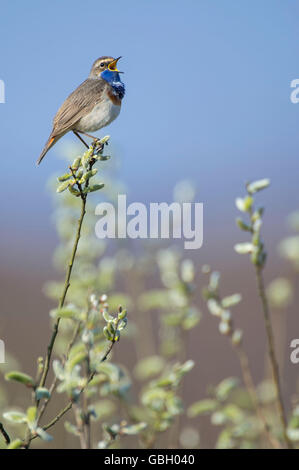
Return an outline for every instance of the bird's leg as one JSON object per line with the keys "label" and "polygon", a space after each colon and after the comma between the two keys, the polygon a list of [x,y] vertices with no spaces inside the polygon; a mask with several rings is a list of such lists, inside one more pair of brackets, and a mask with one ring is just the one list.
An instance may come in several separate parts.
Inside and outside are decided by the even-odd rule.
{"label": "bird's leg", "polygon": [[88,144],[87,144],[79,134],[79,133],[73,130],[73,132],[86,147],[89,148]]}
{"label": "bird's leg", "polygon": [[89,147],[80,135],[81,134],[85,135],[93,139],[93,143],[92,146],[93,150],[97,152],[98,153],[102,151],[104,147],[104,144],[100,143],[100,139],[99,139],[84,132],[78,131],[73,130],[73,132],[88,149]]}
{"label": "bird's leg", "polygon": [[99,139],[98,138],[91,135],[87,133],[80,131],[79,130],[80,134],[82,134],[94,140],[94,141],[101,140]]}

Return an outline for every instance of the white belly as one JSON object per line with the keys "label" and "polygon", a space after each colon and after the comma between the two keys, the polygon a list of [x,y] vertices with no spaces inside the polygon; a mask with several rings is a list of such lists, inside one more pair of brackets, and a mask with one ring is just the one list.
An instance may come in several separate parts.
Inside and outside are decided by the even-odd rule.
{"label": "white belly", "polygon": [[98,130],[106,126],[112,122],[118,115],[120,111],[120,106],[114,105],[110,99],[107,97],[97,105],[96,105],[90,113],[82,118],[80,120],[76,126],[76,130],[83,132],[93,132]]}

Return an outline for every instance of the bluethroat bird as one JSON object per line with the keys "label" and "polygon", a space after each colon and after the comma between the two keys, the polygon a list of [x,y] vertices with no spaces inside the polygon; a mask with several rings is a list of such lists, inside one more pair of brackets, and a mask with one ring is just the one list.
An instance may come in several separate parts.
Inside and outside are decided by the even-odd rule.
{"label": "bluethroat bird", "polygon": [[125,93],[125,87],[119,76],[120,71],[117,68],[117,62],[121,57],[115,58],[106,56],[102,56],[94,62],[88,78],[73,92],[68,97],[61,106],[53,120],[53,128],[48,140],[37,162],[38,165],[42,160],[50,148],[63,136],[71,130],[87,148],[88,146],[81,136],[82,134],[96,140],[96,138],[87,133],[96,131],[108,125],[118,116],[121,107],[121,103]]}

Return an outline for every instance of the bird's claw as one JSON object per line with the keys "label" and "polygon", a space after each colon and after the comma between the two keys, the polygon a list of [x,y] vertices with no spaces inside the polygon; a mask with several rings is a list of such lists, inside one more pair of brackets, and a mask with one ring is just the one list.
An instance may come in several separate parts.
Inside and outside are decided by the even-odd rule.
{"label": "bird's claw", "polygon": [[94,152],[97,154],[102,152],[104,148],[104,144],[102,143],[101,143],[100,139],[95,138],[92,144]]}

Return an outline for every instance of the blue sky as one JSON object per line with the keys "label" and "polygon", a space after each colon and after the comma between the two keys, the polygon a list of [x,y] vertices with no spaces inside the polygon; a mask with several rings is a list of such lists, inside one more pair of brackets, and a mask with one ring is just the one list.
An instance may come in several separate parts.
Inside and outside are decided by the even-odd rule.
{"label": "blue sky", "polygon": [[[137,1],[56,0],[49,2],[37,0],[2,0],[0,19],[0,77],[6,84],[6,104],[0,104],[0,147],[2,178],[2,235],[18,237],[17,230],[22,222],[22,234],[39,237],[42,230],[55,233],[48,220],[52,202],[45,188],[48,177],[55,171],[64,172],[65,163],[58,156],[63,150],[63,142],[51,150],[39,168],[35,168],[35,162],[50,132],[52,118],[67,95],[86,78],[94,60],[101,55],[123,56],[121,63],[127,92],[119,119],[98,135],[111,134],[113,151],[120,163],[119,176],[127,183],[130,199],[142,202],[170,200],[173,186],[180,179],[191,178],[198,186],[198,200],[205,203],[205,224],[213,226],[218,222],[233,224],[232,208],[235,196],[242,194],[242,186],[245,181],[262,177],[271,177],[272,187],[262,198],[269,206],[269,219],[276,227],[281,227],[283,215],[298,206],[298,159],[299,139],[298,126],[299,106],[290,102],[290,82],[299,76],[299,30],[298,26],[299,4],[291,0],[244,0],[240,2],[232,0],[167,0]],[[72,134],[63,138],[64,142],[75,142]]]}

